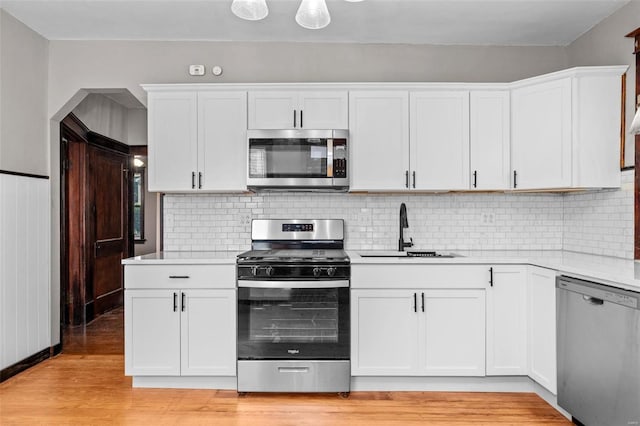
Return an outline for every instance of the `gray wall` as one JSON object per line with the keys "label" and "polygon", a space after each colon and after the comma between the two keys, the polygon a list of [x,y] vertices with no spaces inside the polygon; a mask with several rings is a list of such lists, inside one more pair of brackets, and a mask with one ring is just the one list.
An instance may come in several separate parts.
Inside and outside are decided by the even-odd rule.
{"label": "gray wall", "polygon": [[[635,109],[635,57],[633,53],[633,39],[624,36],[640,26],[640,0],[634,0],[613,14],[569,45],[567,51],[569,66],[616,65],[630,65],[627,75],[626,114],[627,131],[632,119]],[[634,145],[632,136],[627,133],[626,140],[625,165],[634,165]]]}
{"label": "gray wall", "polygon": [[[407,45],[278,43],[113,41],[52,41],[50,53],[51,81],[56,81],[49,91],[49,115],[54,115],[80,88],[126,88],[145,104],[146,96],[138,84],[145,83],[245,82],[429,81],[506,82],[567,68],[566,52],[564,47],[506,47]],[[215,77],[209,72],[205,77],[190,77],[186,71],[189,64],[205,64],[208,70],[214,65],[222,66],[224,71],[221,77]]]}
{"label": "gray wall", "polygon": [[0,169],[19,172],[45,175],[49,175],[49,159],[48,152],[50,145],[48,139],[47,122],[48,50],[49,42],[38,34],[25,26],[3,10],[0,10],[0,84],[0,123]]}
{"label": "gray wall", "polygon": [[91,93],[78,105],[74,108],[73,113],[92,131],[111,138],[123,143],[127,143],[128,135],[128,109],[105,96],[101,94]]}

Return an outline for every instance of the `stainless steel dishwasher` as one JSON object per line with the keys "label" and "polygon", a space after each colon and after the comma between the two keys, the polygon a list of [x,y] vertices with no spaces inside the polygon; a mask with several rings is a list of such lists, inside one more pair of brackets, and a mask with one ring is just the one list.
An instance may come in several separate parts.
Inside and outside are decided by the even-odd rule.
{"label": "stainless steel dishwasher", "polygon": [[574,419],[588,426],[619,426],[640,425],[640,293],[623,290],[600,284],[568,277],[559,276],[556,284],[557,290],[558,404],[572,415]]}

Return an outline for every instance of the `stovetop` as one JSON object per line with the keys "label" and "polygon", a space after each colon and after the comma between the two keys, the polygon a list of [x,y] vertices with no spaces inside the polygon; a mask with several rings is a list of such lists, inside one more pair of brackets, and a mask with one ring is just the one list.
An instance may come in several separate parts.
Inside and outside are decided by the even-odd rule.
{"label": "stovetop", "polygon": [[345,251],[340,249],[271,249],[269,250],[251,250],[238,255],[238,263],[261,262],[267,263],[272,262],[298,263],[317,262],[349,263],[349,259]]}

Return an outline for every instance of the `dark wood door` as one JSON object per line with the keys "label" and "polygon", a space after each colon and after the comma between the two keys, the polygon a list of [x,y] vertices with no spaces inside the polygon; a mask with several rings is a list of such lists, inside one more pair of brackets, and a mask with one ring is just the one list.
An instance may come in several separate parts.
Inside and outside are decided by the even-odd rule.
{"label": "dark wood door", "polygon": [[89,145],[88,178],[88,194],[89,222],[87,237],[89,250],[88,257],[88,276],[86,300],[86,322],[91,321],[94,317],[123,304],[123,269],[120,261],[128,256],[129,238],[129,193],[128,170],[128,155],[103,149]]}

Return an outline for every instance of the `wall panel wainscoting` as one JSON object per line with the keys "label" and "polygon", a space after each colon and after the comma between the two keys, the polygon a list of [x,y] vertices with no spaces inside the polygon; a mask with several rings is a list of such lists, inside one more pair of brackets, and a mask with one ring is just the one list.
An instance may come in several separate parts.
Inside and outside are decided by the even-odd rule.
{"label": "wall panel wainscoting", "polygon": [[0,359],[1,381],[49,355],[50,338],[50,194],[49,181],[47,177],[0,172]]}

